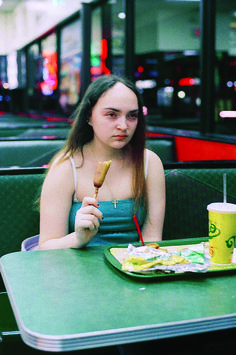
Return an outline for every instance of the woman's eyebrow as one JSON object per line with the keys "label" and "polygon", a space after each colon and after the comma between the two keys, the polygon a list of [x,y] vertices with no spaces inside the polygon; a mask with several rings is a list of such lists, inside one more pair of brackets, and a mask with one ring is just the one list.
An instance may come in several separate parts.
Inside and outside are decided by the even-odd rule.
{"label": "woman's eyebrow", "polygon": [[129,113],[138,113],[139,111],[139,109],[136,109],[129,111]]}
{"label": "woman's eyebrow", "polygon": [[116,112],[120,112],[120,110],[115,108],[109,107],[105,107],[104,110],[111,110]]}
{"label": "woman's eyebrow", "polygon": [[[105,107],[104,110],[111,110],[115,112],[121,112],[121,110],[115,108],[109,107]],[[133,110],[127,111],[132,114],[134,113],[138,113],[139,111],[139,109],[135,109]]]}

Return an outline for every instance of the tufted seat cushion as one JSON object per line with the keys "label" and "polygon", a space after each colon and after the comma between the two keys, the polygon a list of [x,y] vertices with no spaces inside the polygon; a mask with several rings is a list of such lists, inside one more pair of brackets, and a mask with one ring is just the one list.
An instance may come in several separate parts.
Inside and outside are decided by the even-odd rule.
{"label": "tufted seat cushion", "polygon": [[207,205],[212,202],[216,202],[223,201],[223,174],[227,172],[227,202],[236,203],[236,169],[231,168],[229,169],[181,169],[165,170],[166,180],[166,209],[163,235],[163,239],[176,239],[200,237],[206,237],[208,234],[208,220]]}

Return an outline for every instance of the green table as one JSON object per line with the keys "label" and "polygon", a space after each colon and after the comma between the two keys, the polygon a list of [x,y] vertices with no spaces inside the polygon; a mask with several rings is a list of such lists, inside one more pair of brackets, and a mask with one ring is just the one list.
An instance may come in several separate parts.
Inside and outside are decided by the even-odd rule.
{"label": "green table", "polygon": [[236,327],[236,274],[216,276],[190,276],[180,279],[157,280],[150,282],[141,279],[137,280],[123,274],[108,264],[105,259],[102,247],[89,247],[83,250],[58,250],[23,252],[9,254],[1,257],[1,271],[10,300],[22,337],[26,344],[41,350],[52,351],[63,351],[89,348],[151,340],[232,328]]}

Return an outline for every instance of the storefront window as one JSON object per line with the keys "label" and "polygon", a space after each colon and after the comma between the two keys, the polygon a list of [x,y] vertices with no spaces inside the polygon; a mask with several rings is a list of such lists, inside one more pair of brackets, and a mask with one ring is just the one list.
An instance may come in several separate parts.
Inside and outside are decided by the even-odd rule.
{"label": "storefront window", "polygon": [[115,74],[120,75],[124,75],[125,73],[125,19],[126,15],[124,9],[124,1],[122,0],[118,0],[112,4],[112,72]]}
{"label": "storefront window", "polygon": [[43,110],[48,112],[55,113],[56,111],[56,90],[58,86],[58,82],[57,73],[58,70],[57,65],[57,57],[56,38],[56,34],[52,32],[52,34],[45,38],[42,42],[42,54],[43,60],[42,77],[42,81],[40,84],[40,88],[42,93],[43,105]]}
{"label": "storefront window", "polygon": [[177,128],[185,128],[198,129],[199,123],[200,99],[200,62],[199,58],[200,52],[200,2],[194,1],[170,1],[135,0],[135,43],[136,65],[135,76],[136,84],[143,95],[144,101],[149,113],[148,118],[150,124],[155,125]]}
{"label": "storefront window", "polygon": [[92,18],[91,23],[92,27],[91,36],[91,70],[90,68],[91,76],[91,80],[93,81],[94,80],[103,74],[102,69],[102,63],[101,59],[102,51],[102,18],[101,7],[97,7],[99,8],[94,9],[92,13]]}
{"label": "storefront window", "polygon": [[118,0],[113,2],[108,2],[94,9],[92,13],[92,31],[91,54],[91,76],[93,80],[102,75],[108,75],[111,73],[119,75],[124,75],[124,66],[125,30],[124,26],[125,14],[123,5],[124,1],[122,0]]}
{"label": "storefront window", "polygon": [[215,73],[216,95],[216,108],[215,112],[216,128],[216,133],[229,134],[235,134],[236,122],[236,11],[235,2],[228,0],[217,2],[216,13],[216,68]]}
{"label": "storefront window", "polygon": [[41,109],[40,104],[41,106],[41,91],[40,87],[42,80],[42,58],[40,54],[39,47],[40,46],[36,43],[31,45],[28,49],[27,54],[28,69],[27,71],[28,75],[27,79],[28,83],[28,93],[29,105],[29,109],[34,111],[35,110],[40,111]]}
{"label": "storefront window", "polygon": [[7,77],[7,57],[2,55],[0,55],[0,111],[9,111],[10,107],[10,100],[9,89],[9,85]]}
{"label": "storefront window", "polygon": [[61,43],[60,74],[60,79],[59,102],[60,106],[62,110],[65,114],[70,115],[74,110],[79,100],[80,94],[81,82],[80,78],[81,64],[81,22],[79,19],[63,28],[61,34]]}

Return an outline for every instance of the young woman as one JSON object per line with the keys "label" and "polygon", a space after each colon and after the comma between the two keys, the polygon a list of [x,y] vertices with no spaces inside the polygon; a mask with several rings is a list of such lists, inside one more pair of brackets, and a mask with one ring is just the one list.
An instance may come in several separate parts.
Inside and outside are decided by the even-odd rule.
{"label": "young woman", "polygon": [[[92,245],[118,243],[130,243],[140,240],[133,220],[134,213],[138,218],[142,231],[144,241],[156,241],[161,240],[165,208],[165,181],[162,163],[157,155],[145,148],[145,122],[141,97],[135,86],[126,79],[111,75],[99,78],[90,85],[77,111],[75,120],[64,149],[55,157],[47,174],[42,189],[40,204],[40,229],[39,248],[44,249],[69,248],[82,248],[88,244]],[[93,198],[94,192],[93,180],[97,161],[113,160],[104,182],[99,191],[97,199]]]}

